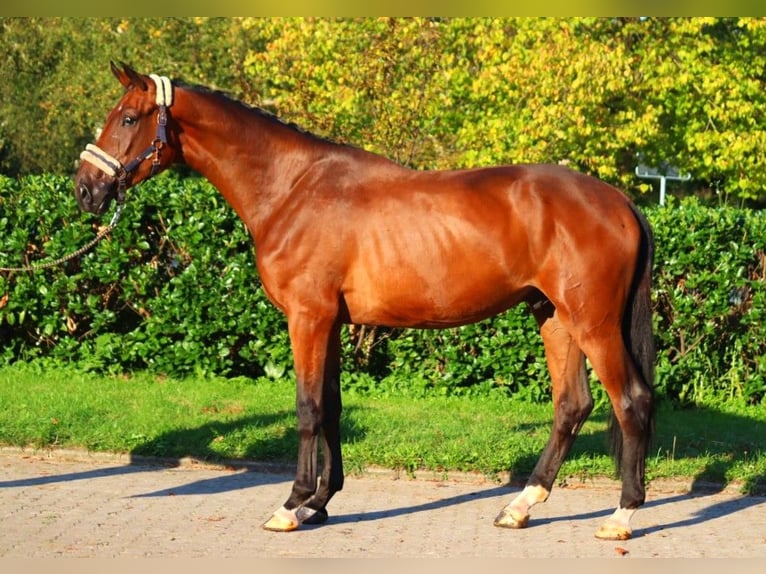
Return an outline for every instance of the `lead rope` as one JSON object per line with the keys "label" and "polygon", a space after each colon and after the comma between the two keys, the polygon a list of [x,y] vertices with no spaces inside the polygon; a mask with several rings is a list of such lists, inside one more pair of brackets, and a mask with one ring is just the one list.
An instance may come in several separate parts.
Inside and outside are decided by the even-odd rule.
{"label": "lead rope", "polygon": [[109,224],[98,232],[96,237],[79,249],[71,253],[64,256],[48,262],[17,267],[0,267],[0,272],[31,272],[50,268],[61,265],[66,262],[84,254],[90,250],[100,241],[115,228],[121,216],[123,210],[124,204],[118,204],[114,214]]}

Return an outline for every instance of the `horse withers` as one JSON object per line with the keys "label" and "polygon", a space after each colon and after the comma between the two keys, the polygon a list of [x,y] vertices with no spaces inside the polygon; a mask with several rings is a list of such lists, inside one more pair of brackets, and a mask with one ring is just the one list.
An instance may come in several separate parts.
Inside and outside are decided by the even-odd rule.
{"label": "horse withers", "polygon": [[[595,534],[602,539],[629,539],[633,512],[645,502],[645,462],[652,426],[654,345],[650,296],[654,244],[647,220],[623,193],[598,179],[557,165],[513,165],[462,170],[414,171],[356,147],[334,143],[301,130],[218,92],[112,64],[112,71],[126,91],[108,117],[96,145],[88,144],[75,180],[75,196],[83,210],[104,214],[113,200],[123,201],[127,189],[175,163],[184,163],[206,177],[218,189],[246,225],[256,245],[256,265],[267,296],[286,315],[297,381],[298,454],[296,476],[289,496],[263,527],[284,532],[328,519],[327,504],[344,483],[341,449],[340,335],[344,323],[411,328],[446,328],[477,322],[525,302],[538,322],[552,382],[554,417],[550,438],[524,489],[496,516],[495,526],[526,528],[532,506],[547,499],[560,467],[593,405],[585,366],[586,356],[608,395],[613,408],[612,441],[623,488],[618,507]],[[320,480],[316,453],[321,442],[324,454]]]}

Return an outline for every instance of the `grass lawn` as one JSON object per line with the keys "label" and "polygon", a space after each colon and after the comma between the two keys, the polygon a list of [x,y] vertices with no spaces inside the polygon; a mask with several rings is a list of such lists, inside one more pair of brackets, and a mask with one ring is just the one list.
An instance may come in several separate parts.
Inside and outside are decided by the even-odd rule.
{"label": "grass lawn", "polygon": [[[204,460],[240,459],[293,464],[297,451],[293,384],[287,381],[212,378],[177,380],[144,374],[122,377],[100,377],[67,369],[18,364],[0,369],[0,445],[73,448],[166,457],[192,457]],[[344,394],[343,448],[346,471],[352,473],[375,467],[398,469],[415,475],[422,470],[446,475],[455,471],[480,473],[490,476],[508,472],[521,480],[534,466],[550,431],[552,412],[551,404],[532,404],[500,397],[446,397],[368,396],[351,392]],[[744,492],[766,491],[766,410],[763,406],[723,405],[677,409],[666,403],[658,408],[657,431],[647,466],[647,478],[675,478],[739,484]],[[607,408],[599,408],[591,415],[560,473],[559,480],[613,476],[613,465],[606,449]]]}

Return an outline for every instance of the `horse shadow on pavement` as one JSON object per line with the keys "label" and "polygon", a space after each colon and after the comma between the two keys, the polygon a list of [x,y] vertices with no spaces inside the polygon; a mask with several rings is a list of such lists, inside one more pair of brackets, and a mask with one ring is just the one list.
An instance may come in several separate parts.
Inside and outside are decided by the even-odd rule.
{"label": "horse shadow on pavement", "polygon": [[[251,445],[243,459],[222,461],[211,447],[216,438],[253,426],[268,426],[287,418],[291,413],[277,413],[270,415],[248,416],[225,422],[211,422],[196,428],[173,430],[138,445],[131,451],[128,463],[103,466],[87,470],[57,474],[53,473],[33,477],[0,481],[0,489],[31,487],[85,480],[95,480],[123,475],[161,471],[182,466],[186,458],[203,464],[208,462],[233,470],[247,471],[238,473],[222,473],[221,477],[189,484],[173,490],[173,494],[212,494],[271,483],[285,482],[292,471],[290,464],[249,462],[249,452],[259,450],[259,444]],[[268,448],[280,450],[287,443],[285,452],[292,453],[297,447],[297,439],[292,431],[268,441]],[[170,493],[161,491],[141,496],[162,496]],[[170,456],[155,456],[156,453],[174,453]]]}

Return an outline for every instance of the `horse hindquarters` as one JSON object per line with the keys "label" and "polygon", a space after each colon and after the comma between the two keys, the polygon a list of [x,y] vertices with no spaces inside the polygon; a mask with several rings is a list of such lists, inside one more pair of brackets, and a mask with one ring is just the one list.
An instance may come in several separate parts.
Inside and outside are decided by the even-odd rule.
{"label": "horse hindquarters", "polygon": [[[580,345],[586,354],[596,374],[606,389],[613,409],[611,430],[613,452],[622,484],[622,492],[618,509],[602,526],[596,534],[598,538],[623,540],[631,537],[632,531],[629,523],[633,513],[645,502],[645,461],[653,428],[653,383],[655,352],[652,323],[650,289],[654,247],[651,229],[642,214],[631,204],[630,208],[637,224],[637,242],[625,300],[620,308],[621,323],[607,326],[593,326],[580,334]],[[620,292],[621,282],[605,283],[614,289],[603,291],[606,295]]]}
{"label": "horse hindquarters", "polygon": [[[597,537],[607,539],[623,539],[631,537],[630,520],[633,513],[645,500],[644,467],[652,426],[652,389],[654,353],[650,293],[650,280],[653,257],[652,235],[646,220],[631,206],[632,213],[627,216],[620,206],[612,205],[614,226],[601,226],[598,238],[586,229],[581,236],[571,226],[569,238],[589,237],[590,241],[549,243],[548,257],[538,276],[538,286],[551,303],[534,311],[540,325],[553,386],[554,423],[550,439],[525,489],[498,517],[495,524],[517,528],[525,526],[531,506],[546,499],[556,475],[582,423],[589,414],[592,404],[586,375],[582,367],[583,355],[587,357],[610,398],[616,423],[613,428],[616,439],[615,457],[623,482],[619,508],[597,532]],[[610,246],[610,256],[605,255],[603,246]],[[603,214],[593,219],[611,220]],[[547,316],[542,312],[547,306],[551,309]]]}
{"label": "horse hindquarters", "polygon": [[610,394],[613,410],[610,426],[610,436],[617,469],[623,480],[623,487],[619,508],[597,533],[597,537],[608,539],[622,539],[630,537],[631,531],[628,523],[635,510],[645,502],[645,461],[654,429],[654,409],[653,392],[656,352],[653,330],[651,294],[651,276],[654,259],[654,242],[652,232],[648,222],[635,206],[630,205],[641,231],[641,240],[634,278],[631,287],[623,321],[621,338],[624,342],[625,362],[629,368],[630,375],[620,393]]}

